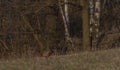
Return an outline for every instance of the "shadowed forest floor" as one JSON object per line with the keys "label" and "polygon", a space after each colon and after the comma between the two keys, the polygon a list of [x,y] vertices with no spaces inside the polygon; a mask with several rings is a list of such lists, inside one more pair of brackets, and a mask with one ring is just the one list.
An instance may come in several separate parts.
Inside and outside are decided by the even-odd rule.
{"label": "shadowed forest floor", "polygon": [[28,58],[30,57],[26,58],[12,59],[4,60],[6,59],[1,59],[0,62],[0,70],[120,70],[120,59],[119,61],[120,57],[119,55],[120,53],[120,48],[118,49],[113,49],[100,51],[90,52],[82,52],[77,54],[65,55],[58,56],[42,57],[36,57]]}

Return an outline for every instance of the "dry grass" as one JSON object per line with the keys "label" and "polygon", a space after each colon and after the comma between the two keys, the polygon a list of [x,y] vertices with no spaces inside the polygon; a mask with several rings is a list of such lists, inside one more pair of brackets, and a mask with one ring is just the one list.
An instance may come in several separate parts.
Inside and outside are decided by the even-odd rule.
{"label": "dry grass", "polygon": [[120,53],[120,49],[110,49],[112,50],[108,50],[93,52],[82,52],[78,54],[64,55],[58,56],[42,57],[23,58],[15,59],[7,59],[9,60],[1,59],[0,62],[0,70],[120,70],[120,59],[119,61],[120,57],[119,55]]}

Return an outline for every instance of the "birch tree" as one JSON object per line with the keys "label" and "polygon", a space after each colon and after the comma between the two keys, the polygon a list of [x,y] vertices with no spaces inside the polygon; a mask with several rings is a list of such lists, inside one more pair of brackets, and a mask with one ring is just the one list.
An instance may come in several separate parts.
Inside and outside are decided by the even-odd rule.
{"label": "birch tree", "polygon": [[92,27],[95,22],[94,19],[94,0],[89,0],[89,4],[90,12],[90,21],[89,19],[90,23],[89,21],[90,25],[90,42],[91,40],[90,46],[92,50],[92,40],[93,36],[92,38],[93,34],[93,27]]}
{"label": "birch tree", "polygon": [[91,41],[91,45],[93,48],[91,49],[95,49],[97,46],[97,44],[99,36],[99,32],[100,18],[100,0],[89,0],[90,10],[90,33]]}
{"label": "birch tree", "polygon": [[64,6],[64,12],[66,13],[64,13],[66,21],[69,27],[69,17],[68,4],[68,0],[64,0],[65,5]]}
{"label": "birch tree", "polygon": [[[65,39],[67,43],[71,43],[71,46],[73,46],[72,40],[70,36],[70,33],[69,33],[69,23],[70,21],[69,21],[68,5],[67,2],[68,2],[68,0],[64,0],[64,8],[62,7],[62,5],[61,5],[62,3],[61,3],[61,0],[58,0],[59,3],[59,8],[60,8],[60,10],[64,24],[64,28],[65,28]],[[64,10],[63,10],[64,9]]]}
{"label": "birch tree", "polygon": [[99,30],[100,20],[100,10],[101,12],[100,8],[101,10],[100,6],[101,7],[100,3],[101,5],[100,0],[96,0],[95,3],[95,20],[96,18],[95,23],[95,33],[96,31],[95,35],[96,43],[96,47],[98,47],[97,43],[98,43],[99,34]]}

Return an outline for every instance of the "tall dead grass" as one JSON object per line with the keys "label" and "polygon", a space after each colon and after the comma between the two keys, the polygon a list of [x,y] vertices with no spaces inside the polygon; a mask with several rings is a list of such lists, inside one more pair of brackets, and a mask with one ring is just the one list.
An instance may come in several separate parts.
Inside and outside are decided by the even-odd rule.
{"label": "tall dead grass", "polygon": [[120,54],[120,48],[115,49],[101,51],[89,52],[88,51],[80,53],[67,55],[58,56],[42,57],[29,57],[23,58],[25,57],[21,58],[13,59],[14,58],[10,59],[1,59],[0,62],[0,70],[120,70],[120,63],[119,58],[120,60],[119,52]]}

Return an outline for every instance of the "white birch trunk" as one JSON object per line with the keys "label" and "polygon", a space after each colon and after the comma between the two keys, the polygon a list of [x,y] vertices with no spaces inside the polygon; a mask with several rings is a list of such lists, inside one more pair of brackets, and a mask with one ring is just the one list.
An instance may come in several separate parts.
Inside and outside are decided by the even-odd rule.
{"label": "white birch trunk", "polygon": [[[68,26],[69,22],[68,11],[68,5],[65,4],[64,7],[64,11],[63,9],[61,5],[61,4],[60,0],[59,1],[59,6],[61,14],[63,19],[65,31],[65,36],[66,42],[68,42],[72,43],[72,38],[71,40],[69,30]],[[64,2],[67,2],[67,0],[64,0]],[[72,45],[73,47],[73,44]]]}
{"label": "white birch trunk", "polygon": [[100,0],[96,0],[95,5],[95,12],[96,22],[95,27],[96,25],[96,31],[95,29],[96,33],[96,38],[100,37],[99,36],[99,31],[100,19],[100,10],[101,10],[100,6],[101,8],[100,3],[101,5]]}
{"label": "white birch trunk", "polygon": [[94,40],[93,38],[93,43],[95,47],[96,50],[98,47],[99,34],[99,30],[100,20],[100,13],[101,7],[100,9],[101,5],[101,1],[100,3],[101,0],[95,0],[95,10],[94,17],[95,17],[94,21],[95,19],[94,28],[95,26],[94,31],[94,38],[93,36]]}
{"label": "white birch trunk", "polygon": [[65,5],[64,6],[64,10],[65,14],[64,12],[66,20],[66,21],[69,27],[69,15],[68,6],[67,2],[68,4],[68,0],[64,0]]}
{"label": "white birch trunk", "polygon": [[92,36],[93,29],[92,25],[95,23],[94,18],[94,1],[93,0],[89,0],[90,12],[90,36]]}
{"label": "white birch trunk", "polygon": [[90,32],[90,46],[92,50],[93,46],[93,33],[94,29],[93,26],[95,22],[94,19],[94,0],[89,0],[90,13],[90,18],[89,22],[90,24],[90,28],[89,26],[90,30],[89,29]]}
{"label": "white birch trunk", "polygon": [[101,5],[99,4],[101,4],[100,0],[89,0],[90,8],[90,33],[91,39],[92,43],[91,41],[92,45],[91,46],[95,48],[93,48],[94,50],[97,46],[97,43],[99,35],[99,31],[100,17],[100,13],[101,7],[100,9]]}
{"label": "white birch trunk", "polygon": [[69,33],[67,25],[66,19],[64,15],[64,12],[61,5],[60,6],[61,2],[59,0],[59,6],[62,17],[64,23],[65,33],[66,40],[68,36],[69,38]]}

